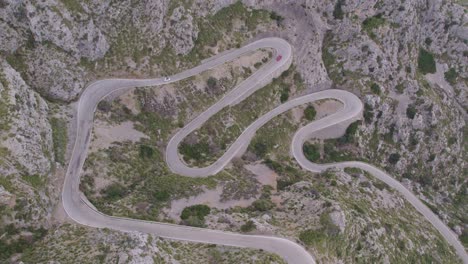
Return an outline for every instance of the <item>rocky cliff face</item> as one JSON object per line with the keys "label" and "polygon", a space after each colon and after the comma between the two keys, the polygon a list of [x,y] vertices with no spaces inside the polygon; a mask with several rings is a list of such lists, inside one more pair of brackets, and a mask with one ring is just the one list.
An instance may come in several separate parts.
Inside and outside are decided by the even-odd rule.
{"label": "rocky cliff face", "polygon": [[4,224],[14,223],[18,226],[28,227],[47,226],[52,208],[51,196],[47,194],[48,184],[52,174],[53,158],[52,136],[51,127],[48,120],[48,105],[40,96],[25,83],[18,72],[5,62],[1,62],[0,72],[0,83],[2,127],[1,134],[2,140],[0,144],[1,154],[0,168],[2,189],[0,192],[2,197],[0,204]]}

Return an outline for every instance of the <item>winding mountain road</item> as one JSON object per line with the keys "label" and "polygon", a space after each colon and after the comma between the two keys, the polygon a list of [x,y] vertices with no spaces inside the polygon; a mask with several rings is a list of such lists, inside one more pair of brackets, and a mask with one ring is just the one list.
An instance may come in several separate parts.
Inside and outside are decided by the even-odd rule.
{"label": "winding mountain road", "polygon": [[401,193],[418,211],[422,213],[454,248],[464,263],[468,263],[468,257],[463,247],[455,235],[441,220],[407,189],[380,169],[365,163],[352,161],[333,164],[314,164],[307,160],[302,151],[302,144],[317,131],[337,125],[346,125],[361,118],[363,106],[359,98],[348,92],[340,90],[326,90],[296,98],[281,105],[259,118],[247,128],[216,162],[204,168],[190,168],[182,161],[178,152],[178,145],[189,134],[226,106],[236,104],[267,84],[290,67],[292,59],[292,48],[285,40],[277,38],[265,38],[237,49],[228,51],[204,61],[201,65],[171,76],[169,82],[163,78],[149,79],[109,79],[97,81],[88,86],[80,97],[77,109],[77,128],[75,142],[66,175],[62,192],[63,207],[70,218],[80,224],[97,228],[107,228],[123,231],[136,231],[155,234],[166,238],[196,242],[261,249],[278,254],[289,263],[315,263],[314,258],[302,246],[288,239],[270,236],[246,235],[229,232],[109,216],[98,211],[79,190],[80,174],[87,154],[96,106],[104,98],[114,92],[135,87],[156,86],[185,79],[234,59],[248,52],[263,48],[273,48],[275,55],[281,55],[281,59],[270,61],[213,105],[177,132],[169,141],[166,152],[166,161],[172,172],[191,177],[204,177],[215,174],[224,168],[232,158],[243,153],[257,130],[274,117],[294,107],[317,100],[329,98],[341,101],[344,106],[338,112],[319,120],[313,122],[299,130],[295,135],[292,142],[292,154],[304,169],[315,172],[319,172],[332,167],[357,167],[367,171]]}

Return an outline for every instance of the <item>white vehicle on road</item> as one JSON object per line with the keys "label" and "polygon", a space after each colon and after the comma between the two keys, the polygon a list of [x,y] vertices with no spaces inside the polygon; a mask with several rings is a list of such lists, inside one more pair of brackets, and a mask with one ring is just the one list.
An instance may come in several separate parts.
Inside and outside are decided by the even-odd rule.
{"label": "white vehicle on road", "polygon": [[165,77],[164,80],[166,82],[170,81],[172,79],[169,77]]}

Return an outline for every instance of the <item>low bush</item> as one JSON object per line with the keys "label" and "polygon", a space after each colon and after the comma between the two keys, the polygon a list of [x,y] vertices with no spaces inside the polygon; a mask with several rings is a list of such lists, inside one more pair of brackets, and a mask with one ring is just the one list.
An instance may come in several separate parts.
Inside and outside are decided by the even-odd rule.
{"label": "low bush", "polygon": [[394,165],[400,160],[400,154],[396,153],[392,153],[392,155],[391,153],[388,160],[390,161],[388,162]]}
{"label": "low bush", "polygon": [[45,184],[45,180],[39,175],[35,174],[33,175],[23,175],[22,178],[24,180],[29,183],[29,184],[35,188],[42,188]]}
{"label": "low bush", "polygon": [[283,88],[280,94],[280,102],[282,103],[286,102],[289,98],[289,94],[290,90],[288,87],[284,87],[286,88]]}
{"label": "low bush", "polygon": [[262,212],[267,211],[273,208],[274,206],[274,204],[270,201],[272,200],[266,199],[257,199],[259,200],[254,201],[252,205],[253,209],[257,211],[261,211]]}
{"label": "low bush", "polygon": [[263,142],[258,142],[258,141],[254,143],[253,147],[253,151],[258,157],[263,158],[266,154],[268,149],[267,145]]}
{"label": "low bush", "polygon": [[306,158],[311,161],[314,162],[318,161],[320,159],[320,155],[319,150],[317,146],[306,142],[303,146],[303,151]]}
{"label": "low bush", "polygon": [[64,164],[65,154],[67,142],[67,125],[65,121],[66,120],[55,118],[51,118],[50,122],[52,130],[52,134],[53,144],[54,149],[55,161],[56,161],[63,165]]}
{"label": "low bush", "polygon": [[436,72],[436,66],[435,62],[434,57],[431,53],[422,48],[421,47],[419,51],[418,62],[418,68],[423,74],[434,73]]}
{"label": "low bush", "polygon": [[465,228],[462,233],[459,237],[460,240],[465,247],[468,247],[468,229],[466,228]]}
{"label": "low bush", "polygon": [[204,156],[206,156],[209,152],[209,148],[208,143],[204,142],[200,142],[193,144],[188,144],[184,142],[182,142],[179,146],[179,150],[180,152],[183,156],[186,161],[189,160],[194,160],[198,161],[202,160]]}
{"label": "low bush", "polygon": [[414,119],[414,118],[416,114],[416,107],[415,109],[414,105],[409,105],[406,110],[406,114],[408,118],[413,119]]}
{"label": "low bush", "polygon": [[448,82],[452,85],[455,85],[457,81],[458,75],[458,74],[454,68],[450,68],[447,72],[444,73],[444,76],[447,82]]}
{"label": "low bush", "polygon": [[340,20],[343,19],[344,15],[344,13],[342,9],[342,5],[344,4],[344,0],[338,0],[334,7],[333,13],[333,17]]}
{"label": "low bush", "polygon": [[374,117],[374,115],[373,110],[371,105],[367,103],[365,103],[364,108],[364,114],[363,112],[364,119],[367,124],[370,124],[372,121]]}
{"label": "low bush", "polygon": [[126,193],[125,187],[118,183],[114,183],[102,190],[102,192],[106,198],[107,199],[112,201],[120,199],[124,197]]}
{"label": "low bush", "polygon": [[217,79],[213,77],[209,77],[207,80],[207,84],[208,88],[212,89],[216,87],[217,85]]}
{"label": "low bush", "polygon": [[273,11],[270,14],[270,19],[275,20],[278,24],[282,22],[285,19],[282,16]]}
{"label": "low bush", "polygon": [[342,138],[341,141],[343,141],[343,143],[352,143],[354,140],[354,136],[356,135],[359,125],[359,121],[354,121],[356,122],[351,123],[347,128],[345,132],[345,134]]}
{"label": "low bush", "polygon": [[373,39],[375,39],[376,36],[375,35],[373,32],[373,30],[378,28],[384,24],[385,24],[385,20],[380,13],[378,15],[371,17],[367,18],[363,21],[362,26],[363,30]]}
{"label": "low bush", "polygon": [[255,223],[251,220],[248,221],[240,227],[240,230],[243,232],[249,232],[255,229],[256,229],[256,227]]}
{"label": "low bush", "polygon": [[184,208],[180,216],[182,220],[189,220],[191,217],[193,221],[194,219],[192,218],[196,218],[202,221],[204,221],[205,216],[209,214],[211,210],[209,206],[203,204],[199,204],[197,205],[189,206]]}
{"label": "low bush", "polygon": [[112,106],[110,102],[103,100],[99,102],[97,106],[97,109],[104,112],[108,112],[110,111]]}
{"label": "low bush", "polygon": [[325,234],[321,231],[320,230],[316,230],[308,229],[310,230],[306,230],[300,233],[299,238],[303,243],[309,246],[313,245],[322,241],[326,238]]}
{"label": "low bush", "polygon": [[381,89],[379,85],[375,83],[372,83],[370,88],[373,93],[377,95],[380,95],[381,93]]}
{"label": "low bush", "polygon": [[316,115],[316,111],[314,107],[311,105],[310,105],[306,107],[304,111],[304,115],[306,119],[310,121],[314,120]]}
{"label": "low bush", "polygon": [[139,154],[140,158],[144,158],[142,159],[148,158],[152,158],[154,154],[154,151],[152,147],[145,145],[140,145],[139,150]]}

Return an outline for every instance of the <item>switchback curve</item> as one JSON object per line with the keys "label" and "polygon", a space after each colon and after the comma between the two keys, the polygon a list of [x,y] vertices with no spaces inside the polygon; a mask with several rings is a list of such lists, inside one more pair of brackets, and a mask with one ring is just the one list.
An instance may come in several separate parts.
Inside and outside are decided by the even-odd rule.
{"label": "switchback curve", "polygon": [[300,245],[288,239],[268,236],[245,235],[228,232],[146,221],[104,215],[95,209],[79,190],[79,177],[87,153],[94,112],[98,103],[106,96],[116,91],[136,87],[155,86],[177,81],[190,77],[234,59],[247,52],[262,48],[271,48],[275,50],[275,54],[283,56],[279,61],[273,60],[264,66],[176,133],[169,142],[166,151],[166,162],[172,171],[190,177],[202,177],[214,174],[223,169],[232,158],[243,153],[257,130],[274,117],[296,106],[317,100],[329,98],[341,101],[344,107],[334,114],[313,122],[302,128],[295,134],[291,147],[292,154],[303,168],[315,172],[320,172],[331,167],[356,167],[366,170],[398,191],[419,211],[423,214],[455,249],[464,262],[468,264],[468,258],[463,247],[451,230],[415,196],[398,182],[381,170],[371,165],[360,162],[345,162],[333,164],[314,164],[306,159],[302,151],[302,146],[305,140],[313,136],[314,132],[336,125],[348,124],[360,118],[362,113],[362,103],[354,94],[340,90],[327,90],[293,99],[279,106],[258,119],[248,127],[228,149],[224,155],[211,165],[204,168],[190,168],[182,161],[178,153],[178,146],[185,136],[191,133],[224,107],[238,103],[282,73],[290,66],[292,59],[292,48],[285,40],[277,38],[266,38],[204,61],[201,65],[171,76],[169,81],[162,79],[108,79],[95,82],[88,86],[81,96],[77,107],[77,135],[65,179],[62,195],[62,203],[67,214],[77,223],[98,228],[108,228],[124,231],[136,231],[156,234],[162,237],[196,242],[262,249],[279,254],[289,263],[315,263],[313,257]]}

